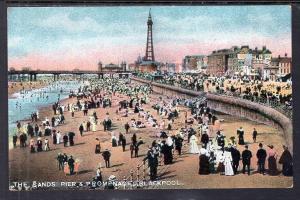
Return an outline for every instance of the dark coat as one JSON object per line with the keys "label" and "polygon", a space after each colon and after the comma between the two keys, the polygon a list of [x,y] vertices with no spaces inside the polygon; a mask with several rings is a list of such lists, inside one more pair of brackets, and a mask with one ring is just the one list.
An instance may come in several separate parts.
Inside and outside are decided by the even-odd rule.
{"label": "dark coat", "polygon": [[232,147],[231,152],[233,163],[238,163],[240,161],[241,155],[239,151],[240,150],[238,150],[234,148],[233,149]]}
{"label": "dark coat", "polygon": [[242,158],[243,164],[250,164],[251,162],[252,154],[250,150],[247,149],[243,151],[242,154]]}
{"label": "dark coat", "polygon": [[206,175],[210,173],[209,166],[209,158],[205,155],[200,155],[199,158],[199,174]]}
{"label": "dark coat", "polygon": [[256,156],[257,156],[259,164],[260,163],[264,163],[266,159],[267,155],[266,150],[264,149],[259,149],[257,152]]}
{"label": "dark coat", "polygon": [[207,144],[209,141],[209,136],[205,133],[203,134],[202,134],[201,138],[201,142],[205,144]]}
{"label": "dark coat", "polygon": [[109,160],[111,155],[111,153],[107,150],[105,150],[102,154],[102,155],[104,159],[105,160]]}

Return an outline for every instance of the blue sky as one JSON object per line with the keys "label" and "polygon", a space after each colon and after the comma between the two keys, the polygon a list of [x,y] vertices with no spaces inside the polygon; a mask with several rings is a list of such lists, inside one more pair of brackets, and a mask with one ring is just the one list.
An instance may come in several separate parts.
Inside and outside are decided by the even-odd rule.
{"label": "blue sky", "polygon": [[[146,23],[150,7],[139,6],[139,7],[20,7],[8,8],[8,47],[9,65],[20,67],[16,65],[29,65],[36,68],[42,61],[36,62],[37,58],[42,57],[50,63],[54,63],[67,69],[70,64],[84,66],[84,59],[94,60],[88,62],[89,67],[98,60],[105,62],[118,62],[126,59],[130,64],[139,54],[144,55],[146,39]],[[156,58],[162,61],[179,62],[186,54],[209,54],[212,50],[220,48],[229,48],[233,45],[241,45],[248,44],[252,47],[266,45],[276,54],[291,53],[291,6],[169,6],[151,6],[151,12],[154,24],[153,28],[154,36],[154,48]]]}

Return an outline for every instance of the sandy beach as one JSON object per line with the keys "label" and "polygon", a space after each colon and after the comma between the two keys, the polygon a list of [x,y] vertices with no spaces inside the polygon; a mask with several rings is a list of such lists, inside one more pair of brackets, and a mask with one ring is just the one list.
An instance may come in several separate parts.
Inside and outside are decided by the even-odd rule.
{"label": "sandy beach", "polygon": [[[160,130],[151,127],[136,129],[131,128],[126,138],[127,144],[125,153],[122,151],[122,147],[112,147],[111,142],[111,132],[103,132],[103,126],[98,124],[96,132],[85,132],[81,138],[78,130],[80,123],[88,120],[89,116],[83,116],[82,111],[75,112],[75,116],[73,119],[70,112],[64,112],[66,120],[64,124],[54,128],[64,133],[71,131],[76,133],[75,140],[75,146],[69,147],[63,147],[63,144],[52,145],[52,138],[48,136],[50,143],[50,152],[30,153],[29,147],[25,148],[17,148],[9,150],[9,173],[10,181],[90,181],[96,174],[96,170],[100,162],[102,166],[102,175],[105,181],[111,175],[115,175],[119,181],[130,177],[130,170],[134,170],[134,180],[136,177],[137,165],[142,163],[142,159],[145,157],[148,147],[154,139],[159,139],[152,136]],[[252,152],[253,156],[251,167],[253,172],[251,176],[241,174],[231,177],[227,177],[216,174],[205,176],[198,174],[199,160],[199,156],[188,154],[188,145],[183,146],[183,155],[179,156],[175,156],[174,164],[165,166],[163,165],[158,167],[158,172],[159,180],[179,180],[180,186],[165,186],[170,189],[183,188],[258,188],[287,188],[293,185],[293,177],[260,175],[255,172],[257,168],[255,155],[258,148],[258,143],[262,141],[265,145],[273,144],[280,157],[282,150],[282,144],[284,144],[284,140],[282,132],[272,127],[256,123],[243,119],[239,119],[226,115],[218,114],[219,118],[225,121],[220,125],[228,139],[231,136],[236,136],[236,130],[242,125],[245,131],[245,141],[249,144],[249,148]],[[117,95],[113,97],[112,108],[98,108],[89,110],[89,115],[96,111],[100,123],[104,120],[105,114],[108,112],[113,123],[113,130],[117,136],[119,132],[125,133],[124,124],[133,118],[138,119],[138,114],[131,114],[127,117],[122,117],[116,113],[117,105],[120,100],[125,99],[124,95]],[[80,161],[79,173],[71,176],[65,176],[64,172],[58,170],[58,165],[56,159],[58,153],[65,153],[72,156]],[[141,146],[138,158],[130,158],[129,144],[130,144],[132,133],[136,133],[138,138],[141,137],[145,143]],[[101,151],[107,148],[111,151],[111,168],[104,168],[104,161],[101,154],[95,154],[95,138],[99,138],[101,142]],[[185,110],[190,115],[189,109],[182,106],[179,118],[175,120],[175,124],[171,133],[177,133],[177,129],[184,126],[184,120]],[[151,107],[154,102],[158,100],[158,96],[151,93],[151,102],[144,106],[144,110],[149,110],[157,119],[162,120]],[[53,115],[52,107],[46,107],[39,110],[40,117],[39,124],[46,116],[50,119]],[[254,126],[258,131],[257,143],[252,144],[252,132]],[[62,100],[61,104],[65,105],[76,102],[75,98]],[[244,148],[238,145],[238,148],[241,152]],[[279,170],[282,166],[278,165]]]}

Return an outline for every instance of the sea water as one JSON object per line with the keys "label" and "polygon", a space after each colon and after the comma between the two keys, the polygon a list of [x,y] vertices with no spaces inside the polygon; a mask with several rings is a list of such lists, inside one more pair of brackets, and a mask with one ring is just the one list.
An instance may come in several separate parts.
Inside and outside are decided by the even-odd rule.
{"label": "sea water", "polygon": [[81,81],[56,81],[58,82],[53,82],[49,85],[39,89],[35,89],[28,91],[23,91],[13,94],[8,100],[8,118],[9,132],[9,136],[12,136],[17,130],[16,125],[17,127],[17,121],[19,121],[31,119],[31,114],[37,112],[40,108],[44,107],[51,106],[59,100],[66,99],[69,95],[71,91],[77,92],[79,87],[83,87],[85,85],[89,83]]}

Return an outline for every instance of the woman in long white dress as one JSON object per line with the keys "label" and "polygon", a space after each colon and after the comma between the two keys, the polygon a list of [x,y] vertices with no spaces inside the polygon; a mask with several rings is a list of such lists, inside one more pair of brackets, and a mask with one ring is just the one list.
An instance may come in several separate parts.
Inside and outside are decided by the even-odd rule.
{"label": "woman in long white dress", "polygon": [[56,139],[57,137],[57,144],[60,144],[61,138],[61,134],[59,130],[57,133]]}
{"label": "woman in long white dress", "polygon": [[168,146],[172,146],[173,145],[173,141],[171,137],[169,135],[166,141],[166,143]]}
{"label": "woman in long white dress", "polygon": [[224,152],[225,160],[224,158],[225,173],[226,176],[233,176],[234,174],[234,172],[232,166],[232,159],[231,152],[227,151]]}
{"label": "woman in long white dress", "polygon": [[93,121],[92,124],[92,131],[95,132],[97,128],[96,121]]}
{"label": "woman in long white dress", "polygon": [[199,149],[197,144],[198,140],[196,136],[194,135],[193,134],[190,138],[190,153],[194,154],[198,154],[199,153]]}

